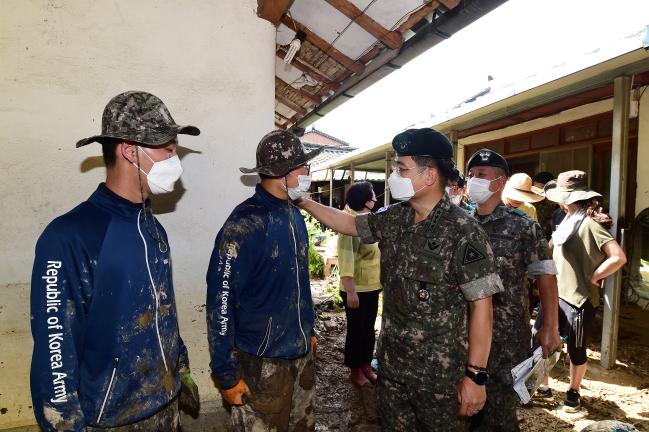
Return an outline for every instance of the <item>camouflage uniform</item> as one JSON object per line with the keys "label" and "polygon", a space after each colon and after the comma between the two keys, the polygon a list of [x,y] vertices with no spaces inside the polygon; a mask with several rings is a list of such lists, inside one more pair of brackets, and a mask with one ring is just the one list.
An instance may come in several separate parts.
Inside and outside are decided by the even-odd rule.
{"label": "camouflage uniform", "polygon": [[457,416],[457,383],[463,377],[467,358],[467,302],[488,297],[504,289],[496,273],[493,255],[484,232],[467,213],[451,203],[446,194],[425,220],[413,225],[415,212],[407,203],[393,205],[383,212],[357,216],[356,225],[362,240],[367,243],[379,242],[381,253],[381,279],[384,289],[382,325],[378,349],[379,367],[378,400],[384,430],[415,431],[464,430],[468,425],[466,420]]}
{"label": "camouflage uniform", "polygon": [[552,259],[548,253],[548,246],[540,226],[518,209],[510,209],[501,204],[489,215],[482,216],[473,213],[488,234],[495,257],[499,275],[505,288],[504,292],[493,296],[493,337],[488,366],[490,377],[487,387],[487,402],[483,411],[472,420],[472,424],[486,430],[519,431],[516,411],[519,401],[513,389],[511,368],[531,355],[531,331],[528,307],[529,299],[526,278],[557,273]]}
{"label": "camouflage uniform", "polygon": [[546,240],[549,240],[553,231],[552,226],[552,219],[554,211],[558,208],[557,204],[547,199],[546,199],[535,204],[537,212],[537,217],[538,221],[542,228],[544,232]]}
{"label": "camouflage uniform", "polygon": [[241,367],[247,383],[253,396],[251,400],[244,395],[245,404],[241,406],[231,406],[231,417],[234,430],[243,431],[281,431],[286,430],[298,432],[311,431],[315,429],[315,417],[313,407],[313,403],[315,392],[315,363],[312,350],[305,356],[295,360],[259,357],[239,351],[238,356]]}

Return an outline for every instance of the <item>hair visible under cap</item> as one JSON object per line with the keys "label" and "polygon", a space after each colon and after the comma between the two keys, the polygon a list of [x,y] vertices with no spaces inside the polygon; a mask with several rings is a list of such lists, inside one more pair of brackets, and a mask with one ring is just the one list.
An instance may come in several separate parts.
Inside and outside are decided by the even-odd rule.
{"label": "hair visible under cap", "polygon": [[103,160],[106,167],[110,167],[114,166],[117,160],[117,156],[116,152],[119,144],[125,140],[110,138],[101,138],[96,141],[101,142]]}
{"label": "hair visible under cap", "polygon": [[356,211],[360,211],[364,209],[366,202],[372,200],[373,194],[373,187],[371,183],[364,181],[363,182],[353,183],[349,188],[346,195],[345,202],[352,210]]}
{"label": "hair visible under cap", "polygon": [[533,183],[539,183],[544,184],[544,185],[550,181],[555,179],[555,177],[552,173],[545,171],[535,174],[532,178]]}
{"label": "hair visible under cap", "polygon": [[613,224],[613,220],[605,211],[601,202],[597,196],[593,198],[577,201],[573,203],[586,212],[586,215],[607,229],[611,228]]}
{"label": "hair visible under cap", "polygon": [[412,158],[417,166],[421,168],[432,167],[437,169],[440,175],[442,181],[440,183],[445,187],[448,182],[456,182],[460,179],[460,174],[455,165],[455,162],[451,159],[447,158],[437,159],[427,156],[413,156]]}

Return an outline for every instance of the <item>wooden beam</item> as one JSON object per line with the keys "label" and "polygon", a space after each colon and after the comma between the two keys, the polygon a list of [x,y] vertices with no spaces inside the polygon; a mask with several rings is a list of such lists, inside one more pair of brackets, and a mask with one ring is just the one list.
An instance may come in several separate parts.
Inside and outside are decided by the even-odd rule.
{"label": "wooden beam", "polygon": [[440,6],[440,2],[434,0],[428,4],[423,6],[418,10],[410,15],[407,20],[400,25],[397,29],[402,33],[409,29],[413,26],[423,18],[431,13]]}
{"label": "wooden beam", "polygon": [[399,26],[398,30],[402,33],[409,29],[413,26],[423,18],[431,13],[442,5],[450,10],[456,7],[460,4],[461,0],[433,0],[432,2],[424,6],[417,11],[410,15],[410,17],[403,23]]}
{"label": "wooden beam", "polygon": [[314,103],[315,105],[319,105],[322,101],[318,96],[311,94],[304,90],[300,88],[296,88],[277,77],[275,77],[275,83],[276,89],[279,87],[286,88],[295,93],[296,93],[303,98],[307,99]]}
{"label": "wooden beam", "polygon": [[[302,60],[297,57],[296,56],[290,64],[303,72],[304,72],[310,75],[321,83],[327,90],[332,89],[333,80],[322,72],[320,71],[312,65]],[[275,53],[280,59],[284,58],[286,54],[286,50],[280,46]]]}
{"label": "wooden beam", "polygon": [[281,18],[291,6],[294,0],[257,0],[258,5],[257,14],[260,18],[264,19],[272,23],[276,27],[279,25]]}
{"label": "wooden beam", "polygon": [[363,64],[367,64],[370,60],[372,60],[378,56],[381,52],[382,48],[380,44],[375,44],[368,52],[359,59]]}
{"label": "wooden beam", "polygon": [[303,116],[306,115],[307,111],[305,108],[282,96],[275,93],[275,97],[278,101],[297,113]]}
{"label": "wooden beam", "polygon": [[287,117],[276,111],[275,110],[275,115],[276,115],[281,119],[284,121],[289,122],[290,122],[290,119]]}
{"label": "wooden beam", "polygon": [[391,49],[399,49],[403,43],[403,37],[401,33],[397,31],[391,31],[386,29],[367,15],[360,9],[348,0],[325,0],[331,5],[356,23],[369,33],[378,39],[384,44]]}
{"label": "wooden beam", "polygon": [[281,20],[283,24],[297,32],[298,31],[303,31],[306,35],[306,40],[307,40],[330,57],[357,75],[361,75],[364,71],[365,67],[362,63],[353,60],[335,48],[328,42],[317,35],[305,26],[284,14]]}
{"label": "wooden beam", "polygon": [[456,7],[460,4],[461,0],[437,0],[448,9],[450,10],[455,8]]}

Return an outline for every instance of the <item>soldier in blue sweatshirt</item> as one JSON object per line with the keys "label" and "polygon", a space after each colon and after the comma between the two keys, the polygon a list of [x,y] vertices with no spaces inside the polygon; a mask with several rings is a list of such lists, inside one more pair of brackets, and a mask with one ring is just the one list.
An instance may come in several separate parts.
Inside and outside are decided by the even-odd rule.
{"label": "soldier in blue sweatshirt", "polygon": [[34,413],[41,428],[46,431],[80,431],[119,427],[119,431],[144,430],[177,431],[179,424],[177,396],[182,383],[197,396],[197,390],[190,377],[187,351],[179,333],[171,270],[170,252],[166,232],[150,211],[149,195],[172,191],[183,170],[176,152],[177,134],[199,135],[197,127],[177,125],[160,99],[146,92],[126,92],[114,97],[105,108],[102,120],[102,134],[78,141],[77,148],[96,141],[101,144],[108,177],[87,200],[49,224],[37,242],[31,289],[31,325],[34,342],[31,370],[31,389]]}
{"label": "soldier in blue sweatshirt", "polygon": [[257,167],[250,169],[240,168],[243,173],[259,173],[262,180],[256,187],[255,194],[236,207],[218,233],[207,273],[207,321],[212,373],[231,415],[234,431],[266,430],[289,431],[313,431],[315,426],[313,407],[315,384],[314,352],[317,342],[313,335],[314,313],[310,289],[308,263],[308,235],[302,215],[290,202],[307,193],[310,183],[308,161],[319,153],[321,149],[306,153],[301,142],[294,134],[284,131],[273,131],[263,137],[257,148]]}

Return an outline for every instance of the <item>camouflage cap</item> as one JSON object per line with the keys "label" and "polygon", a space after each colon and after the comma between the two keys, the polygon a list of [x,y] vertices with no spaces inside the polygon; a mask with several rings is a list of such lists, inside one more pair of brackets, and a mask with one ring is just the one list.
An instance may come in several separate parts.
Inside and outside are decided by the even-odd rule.
{"label": "camouflage cap", "polygon": [[322,147],[307,153],[303,145],[297,136],[289,131],[279,130],[275,130],[265,135],[259,142],[256,153],[256,166],[253,168],[239,168],[242,173],[258,173],[273,176],[282,176],[294,169],[305,164],[311,159],[318,155],[323,149]]}
{"label": "camouflage cap", "polygon": [[76,145],[77,148],[93,142],[101,142],[102,138],[120,139],[154,147],[164,145],[179,134],[200,135],[200,130],[194,126],[182,126],[176,124],[169,111],[162,101],[157,97],[149,93],[140,91],[130,91],[120,94],[111,99],[105,107],[102,118],[102,134],[79,140]]}

